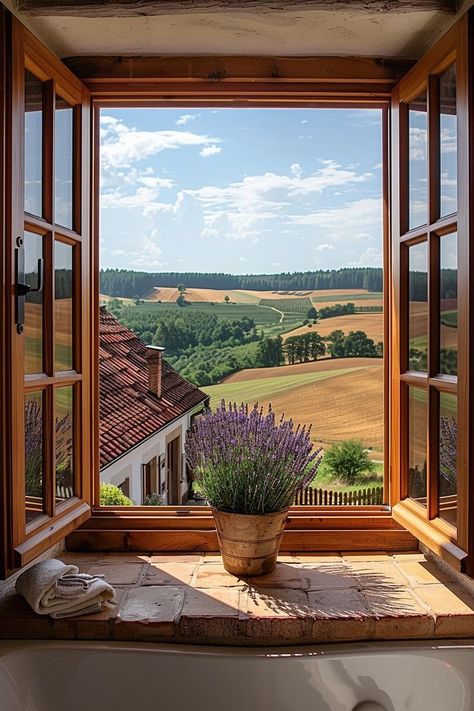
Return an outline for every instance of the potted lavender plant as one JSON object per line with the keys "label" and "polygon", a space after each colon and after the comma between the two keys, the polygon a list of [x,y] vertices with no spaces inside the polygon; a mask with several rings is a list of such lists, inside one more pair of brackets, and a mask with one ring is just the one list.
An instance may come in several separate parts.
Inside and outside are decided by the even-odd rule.
{"label": "potted lavender plant", "polygon": [[315,475],[322,458],[319,449],[314,452],[310,436],[311,427],[295,427],[292,420],[286,420],[283,415],[277,423],[270,406],[267,415],[256,404],[250,411],[246,405],[227,404],[223,401],[214,413],[208,410],[196,420],[186,439],[186,458],[199,488],[211,505],[225,569],[237,576],[265,574],[274,569],[288,510],[299,492],[309,486]]}

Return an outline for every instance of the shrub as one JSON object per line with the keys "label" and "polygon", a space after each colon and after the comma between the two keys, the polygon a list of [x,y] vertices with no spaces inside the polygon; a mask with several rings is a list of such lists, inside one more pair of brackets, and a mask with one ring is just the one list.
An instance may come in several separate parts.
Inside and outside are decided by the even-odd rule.
{"label": "shrub", "polygon": [[105,506],[133,506],[132,500],[127,497],[118,486],[109,483],[101,482],[100,487],[100,505]]}
{"label": "shrub", "polygon": [[278,423],[270,407],[266,414],[256,405],[249,411],[248,406],[231,404],[227,407],[224,400],[214,413],[208,410],[196,421],[186,437],[186,457],[200,491],[212,506],[222,511],[249,514],[264,514],[282,511],[293,503],[298,493],[308,487],[315,476],[321,460],[320,449],[314,451],[310,436],[311,428],[298,426],[295,430],[292,420],[285,420],[283,415]]}
{"label": "shrub", "polygon": [[374,473],[375,467],[361,441],[351,439],[335,445],[331,446],[325,454],[324,460],[327,468],[331,471],[334,476],[348,484],[356,483],[360,475]]}
{"label": "shrub", "polygon": [[164,505],[164,499],[162,495],[156,493],[152,493],[146,497],[144,501],[144,505],[149,506],[160,506]]}

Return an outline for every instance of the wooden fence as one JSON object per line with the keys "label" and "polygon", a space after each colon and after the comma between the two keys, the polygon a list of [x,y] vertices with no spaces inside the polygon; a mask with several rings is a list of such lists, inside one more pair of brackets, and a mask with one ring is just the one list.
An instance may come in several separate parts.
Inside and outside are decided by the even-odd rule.
{"label": "wooden fence", "polygon": [[317,489],[311,488],[299,493],[294,504],[299,505],[334,506],[335,505],[379,505],[383,504],[383,487],[372,487],[351,491],[335,491],[324,489]]}

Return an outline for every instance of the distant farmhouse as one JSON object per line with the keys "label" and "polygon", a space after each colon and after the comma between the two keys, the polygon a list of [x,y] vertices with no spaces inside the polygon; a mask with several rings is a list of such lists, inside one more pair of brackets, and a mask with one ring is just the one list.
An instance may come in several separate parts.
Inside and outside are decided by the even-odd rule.
{"label": "distant farmhouse", "polygon": [[163,348],[143,345],[136,335],[121,324],[105,307],[100,307],[100,477],[101,481],[117,485],[137,505],[143,505],[147,497],[156,494],[162,496],[165,504],[174,505],[185,503],[190,495],[190,483],[184,460],[184,447],[185,435],[194,418],[208,402],[209,396],[184,379],[163,360]]}

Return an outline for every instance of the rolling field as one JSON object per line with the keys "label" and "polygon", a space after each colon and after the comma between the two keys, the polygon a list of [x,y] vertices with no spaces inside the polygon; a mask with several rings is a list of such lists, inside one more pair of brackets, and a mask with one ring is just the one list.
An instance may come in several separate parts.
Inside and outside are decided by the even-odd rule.
{"label": "rolling field", "polygon": [[222,384],[203,388],[211,397],[212,407],[222,399],[253,404],[256,400],[265,407],[270,403],[277,415],[284,413],[298,424],[313,424],[312,439],[318,445],[327,446],[335,442],[351,438],[361,439],[366,446],[375,449],[380,460],[383,447],[383,363],[380,359],[360,359],[329,360],[274,368],[266,368],[242,371],[231,376]]}
{"label": "rolling field", "polygon": [[314,331],[322,336],[326,336],[336,329],[342,330],[346,336],[351,331],[355,331],[360,330],[365,332],[369,338],[373,339],[375,343],[383,340],[383,313],[365,313],[363,314],[357,314],[343,315],[327,319],[323,319],[310,328],[306,325],[289,332],[284,335],[284,340],[292,336],[297,336],[306,333]]}
{"label": "rolling field", "polygon": [[261,299],[259,305],[275,309],[285,314],[297,315],[302,318],[306,317],[308,310],[312,307],[312,303],[310,299],[305,297],[301,298],[298,297],[294,298],[289,298],[283,299]]}

